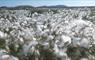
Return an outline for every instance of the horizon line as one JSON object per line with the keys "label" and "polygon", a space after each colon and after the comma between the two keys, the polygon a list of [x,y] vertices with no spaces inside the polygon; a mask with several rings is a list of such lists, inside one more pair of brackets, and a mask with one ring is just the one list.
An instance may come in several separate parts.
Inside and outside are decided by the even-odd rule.
{"label": "horizon line", "polygon": [[[14,7],[23,6],[27,6],[36,7],[47,6],[58,6],[58,5],[41,5],[37,6],[29,5],[17,5],[15,6],[0,6],[1,7]],[[84,7],[88,6],[86,7],[94,6],[95,6],[95,5],[88,5],[76,6],[77,5],[74,6],[64,5],[62,6],[71,7]],[[60,6],[62,5],[59,5],[59,7]]]}

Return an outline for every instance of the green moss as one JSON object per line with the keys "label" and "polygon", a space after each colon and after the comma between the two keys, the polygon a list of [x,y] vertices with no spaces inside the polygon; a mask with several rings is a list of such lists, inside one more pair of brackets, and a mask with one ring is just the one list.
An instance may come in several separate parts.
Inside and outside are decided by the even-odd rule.
{"label": "green moss", "polygon": [[19,52],[22,48],[22,45],[16,44],[10,44],[9,47],[10,51],[10,55],[11,54],[15,56],[17,56]]}
{"label": "green moss", "polygon": [[47,9],[36,8],[31,10],[30,9],[31,15],[36,12],[40,14],[44,13],[45,12],[49,12],[49,10]]}
{"label": "green moss", "polygon": [[0,39],[0,48],[5,48],[5,40],[4,39]]}
{"label": "green moss", "polygon": [[92,11],[89,16],[92,16],[90,17],[95,16],[95,11]]}
{"label": "green moss", "polygon": [[88,49],[81,47],[75,47],[71,46],[67,48],[67,54],[69,58],[70,56],[71,60],[80,60],[82,58],[88,58],[87,54],[88,50]]}
{"label": "green moss", "polygon": [[58,10],[52,10],[54,9],[51,10],[54,14],[58,13]]}
{"label": "green moss", "polygon": [[90,54],[95,56],[95,45],[93,43],[92,47],[89,48],[89,52]]}

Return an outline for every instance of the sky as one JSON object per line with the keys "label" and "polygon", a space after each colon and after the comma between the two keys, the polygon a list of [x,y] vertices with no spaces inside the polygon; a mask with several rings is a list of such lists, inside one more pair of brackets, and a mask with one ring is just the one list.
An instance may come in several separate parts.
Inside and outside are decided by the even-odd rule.
{"label": "sky", "polygon": [[95,0],[0,0],[0,6],[10,6],[8,7],[13,6],[11,7],[21,5],[25,5],[38,6],[44,6],[57,5],[61,5],[74,6],[95,6]]}

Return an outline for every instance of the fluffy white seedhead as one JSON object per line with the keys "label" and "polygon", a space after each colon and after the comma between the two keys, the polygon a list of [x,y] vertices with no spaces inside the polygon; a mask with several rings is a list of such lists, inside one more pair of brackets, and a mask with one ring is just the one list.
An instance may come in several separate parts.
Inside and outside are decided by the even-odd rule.
{"label": "fluffy white seedhead", "polygon": [[7,33],[6,35],[5,33],[0,31],[0,38],[6,38],[7,37]]}
{"label": "fluffy white seedhead", "polygon": [[19,60],[17,57],[11,56],[10,56],[8,60]]}
{"label": "fluffy white seedhead", "polygon": [[79,60],[89,60],[86,58],[82,58]]}
{"label": "fluffy white seedhead", "polygon": [[0,58],[0,60],[9,60],[9,57],[11,56],[7,55],[2,55]]}
{"label": "fluffy white seedhead", "polygon": [[61,38],[63,42],[63,43],[67,43],[67,41],[70,45],[71,41],[71,38],[69,36],[63,35],[62,34]]}
{"label": "fluffy white seedhead", "polygon": [[[91,21],[83,20],[82,17],[90,12],[84,10],[80,8],[81,9],[61,9],[63,10],[57,9],[60,11],[57,13],[49,12],[40,14],[36,12],[32,14],[32,11],[26,10],[4,10],[3,14],[2,15],[0,11],[0,17],[3,16],[0,20],[0,39],[5,38],[7,37],[6,41],[8,46],[11,44],[15,45],[19,45],[18,48],[18,54],[21,53],[20,55],[21,59],[24,53],[24,56],[27,56],[30,52],[30,54],[35,53],[33,56],[36,56],[36,54],[40,55],[42,54],[39,51],[40,48],[38,47],[42,47],[44,51],[46,49],[47,49],[54,52],[57,57],[61,57],[62,59],[60,60],[66,60],[62,57],[66,56],[67,45],[69,44],[71,45],[83,47],[88,48],[91,43],[94,44],[95,44],[95,26]],[[12,57],[10,58],[8,54],[7,56],[6,53],[1,53],[2,50],[0,50],[0,57],[3,54],[2,58],[9,58],[14,60],[18,60],[14,57]],[[42,46],[37,46],[37,45],[41,45]],[[8,49],[10,50],[9,47]],[[42,59],[44,60],[43,57]],[[21,50],[20,48],[21,46]],[[12,13],[13,12],[15,13]]]}
{"label": "fluffy white seedhead", "polygon": [[0,56],[7,54],[7,51],[3,49],[0,49]]}
{"label": "fluffy white seedhead", "polygon": [[83,38],[80,43],[81,48],[82,47],[89,48],[90,42],[88,39],[84,38]]}

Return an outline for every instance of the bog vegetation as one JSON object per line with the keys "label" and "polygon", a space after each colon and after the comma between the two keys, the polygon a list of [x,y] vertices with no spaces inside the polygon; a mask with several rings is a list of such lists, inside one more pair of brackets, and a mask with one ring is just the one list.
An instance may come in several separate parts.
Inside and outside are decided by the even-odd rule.
{"label": "bog vegetation", "polygon": [[41,9],[23,10],[10,10],[4,9],[6,10],[0,10],[0,60],[95,60],[95,20],[95,9],[87,8],[78,8],[74,9]]}

